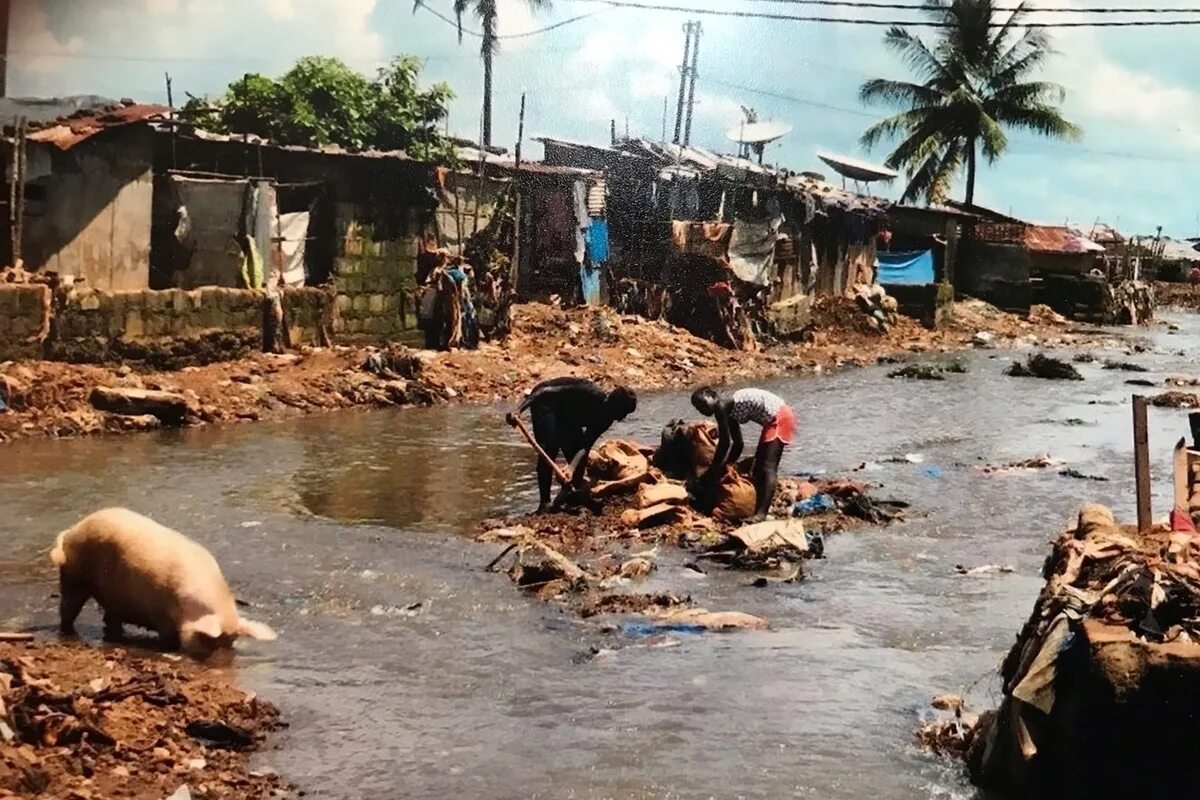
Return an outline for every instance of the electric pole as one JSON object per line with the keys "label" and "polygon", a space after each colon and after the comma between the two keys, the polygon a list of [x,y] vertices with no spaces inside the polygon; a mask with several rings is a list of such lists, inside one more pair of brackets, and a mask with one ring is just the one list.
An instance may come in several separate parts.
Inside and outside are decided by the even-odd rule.
{"label": "electric pole", "polygon": [[692,125],[695,85],[697,70],[699,45],[701,30],[701,23],[697,20],[694,24],[694,39],[692,49],[692,60],[690,70],[686,117],[683,140],[684,145],[690,144],[690,137]]}
{"label": "electric pole", "polygon": [[11,0],[0,0],[0,97],[7,97],[7,83],[9,52],[9,31],[11,7]]}
{"label": "electric pole", "polygon": [[690,21],[684,24],[685,40],[685,47],[680,69],[680,79],[674,135],[674,143],[679,144],[681,141],[683,122],[685,96],[689,66],[689,58],[693,27],[694,23]]}

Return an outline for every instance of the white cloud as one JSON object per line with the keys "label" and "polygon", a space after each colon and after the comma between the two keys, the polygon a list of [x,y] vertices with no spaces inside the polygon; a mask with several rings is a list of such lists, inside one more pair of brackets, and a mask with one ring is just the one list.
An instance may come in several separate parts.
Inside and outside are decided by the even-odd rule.
{"label": "white cloud", "polygon": [[12,13],[10,37],[12,59],[23,70],[36,75],[52,75],[61,73],[69,67],[71,54],[80,52],[84,44],[81,37],[73,36],[61,41],[51,30],[49,18],[39,2],[19,3]]}
{"label": "white cloud", "polygon": [[694,116],[707,120],[724,129],[733,128],[743,117],[740,102],[727,96],[698,91],[695,98],[695,109]]}

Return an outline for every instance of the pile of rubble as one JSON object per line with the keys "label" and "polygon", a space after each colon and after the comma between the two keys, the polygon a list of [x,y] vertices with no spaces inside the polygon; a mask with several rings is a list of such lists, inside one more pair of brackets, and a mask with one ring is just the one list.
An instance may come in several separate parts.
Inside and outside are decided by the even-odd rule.
{"label": "pile of rubble", "polygon": [[750,459],[728,468],[710,505],[696,501],[693,481],[707,469],[715,450],[715,428],[708,424],[675,422],[665,427],[659,448],[648,448],[629,441],[609,440],[596,447],[588,466],[590,497],[603,504],[598,513],[558,513],[485,521],[478,538],[507,545],[487,568],[492,571],[507,563],[508,576],[525,591],[589,618],[603,614],[634,614],[653,628],[703,630],[764,627],[766,621],[736,612],[713,612],[695,607],[690,596],[637,592],[637,585],[656,570],[659,545],[677,546],[695,554],[688,567],[703,572],[705,564],[759,572],[756,585],[800,580],[803,560],[824,556],[824,533],[844,530],[867,523],[886,524],[899,517],[904,504],[872,501],[864,484],[840,479],[819,480],[781,479],[773,505],[773,519],[756,524],[742,525],[754,512],[755,492],[749,478]]}
{"label": "pile of rubble", "polygon": [[27,642],[0,641],[0,796],[35,796],[81,800],[117,797],[156,798],[264,798],[286,795],[291,787],[274,773],[250,771],[246,760],[280,724],[277,708],[230,685],[220,673],[186,661],[133,657],[123,650]]}
{"label": "pile of rubble", "polygon": [[1023,797],[1099,798],[1141,796],[1145,791],[1149,765],[1177,765],[1187,775],[1196,755],[1195,720],[1200,713],[1200,537],[1193,530],[1173,531],[1163,524],[1141,535],[1133,526],[1118,525],[1107,507],[1092,505],[1082,508],[1076,526],[1058,539],[1044,567],[1045,585],[1030,617],[1001,668],[1003,695],[999,708],[976,717],[964,713],[961,704],[943,704],[955,717],[924,727],[919,738],[937,750],[963,755],[973,780],[979,787]]}

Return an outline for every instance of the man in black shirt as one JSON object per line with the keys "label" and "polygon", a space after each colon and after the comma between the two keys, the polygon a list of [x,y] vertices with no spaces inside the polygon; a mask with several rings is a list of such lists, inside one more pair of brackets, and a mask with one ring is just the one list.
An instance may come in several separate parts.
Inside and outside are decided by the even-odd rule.
{"label": "man in black shirt", "polygon": [[[591,381],[581,378],[565,377],[548,380],[536,385],[519,407],[517,414],[530,410],[534,438],[550,458],[556,458],[560,452],[569,463],[569,472],[573,489],[581,488],[591,448],[615,421],[623,420],[637,408],[636,394],[628,388],[619,386],[607,393]],[[552,471],[550,465],[539,457],[537,468],[539,495],[538,513],[546,511],[550,504]]]}

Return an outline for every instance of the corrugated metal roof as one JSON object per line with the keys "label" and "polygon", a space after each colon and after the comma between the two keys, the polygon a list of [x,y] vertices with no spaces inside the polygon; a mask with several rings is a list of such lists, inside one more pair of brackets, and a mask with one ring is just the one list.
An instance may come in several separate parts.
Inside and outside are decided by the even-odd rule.
{"label": "corrugated metal roof", "polygon": [[170,111],[169,107],[153,104],[128,104],[77,112],[68,117],[52,121],[28,134],[27,141],[53,145],[63,150],[67,150],[108,129],[164,118]]}
{"label": "corrugated metal roof", "polygon": [[1105,248],[1065,226],[1029,225],[1025,229],[1025,245],[1032,252],[1055,254],[1075,254],[1103,252]]}

